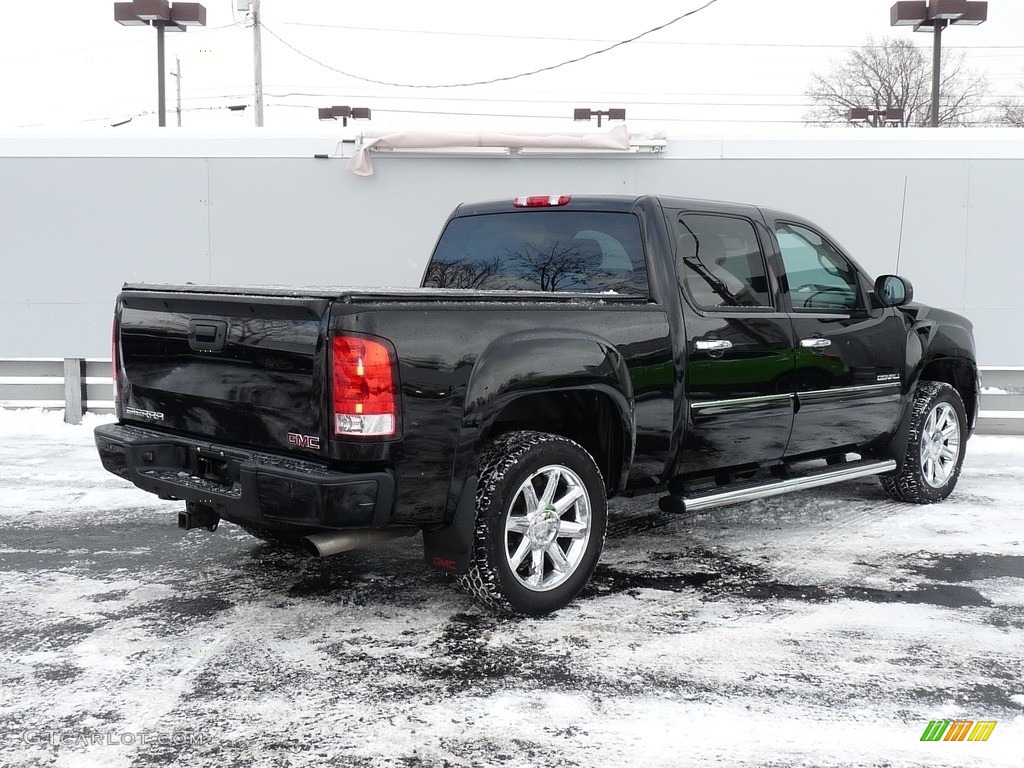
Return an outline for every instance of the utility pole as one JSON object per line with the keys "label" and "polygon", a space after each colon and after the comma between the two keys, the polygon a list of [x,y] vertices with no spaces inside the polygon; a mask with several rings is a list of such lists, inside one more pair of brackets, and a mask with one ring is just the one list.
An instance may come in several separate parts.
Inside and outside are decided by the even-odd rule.
{"label": "utility pole", "polygon": [[176,107],[177,119],[177,125],[180,129],[182,126],[181,95],[181,72],[180,59],[176,54],[176,71],[170,73],[176,78],[177,92],[177,103]]}
{"label": "utility pole", "polygon": [[254,64],[255,108],[255,121],[257,127],[264,127],[264,115],[262,69],[261,37],[260,32],[261,27],[260,0],[251,0],[251,5],[253,20]]}

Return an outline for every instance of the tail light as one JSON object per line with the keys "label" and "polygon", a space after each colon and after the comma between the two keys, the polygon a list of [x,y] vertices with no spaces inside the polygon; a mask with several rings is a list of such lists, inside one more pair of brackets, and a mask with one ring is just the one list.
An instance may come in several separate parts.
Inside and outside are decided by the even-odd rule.
{"label": "tail light", "polygon": [[332,338],[333,435],[341,436],[393,437],[398,433],[398,391],[395,358],[392,348],[385,342],[359,336],[340,335]]}
{"label": "tail light", "polygon": [[120,376],[121,362],[119,336],[119,319],[115,313],[112,325],[111,350],[113,394],[113,398],[115,415],[119,420],[121,417]]}

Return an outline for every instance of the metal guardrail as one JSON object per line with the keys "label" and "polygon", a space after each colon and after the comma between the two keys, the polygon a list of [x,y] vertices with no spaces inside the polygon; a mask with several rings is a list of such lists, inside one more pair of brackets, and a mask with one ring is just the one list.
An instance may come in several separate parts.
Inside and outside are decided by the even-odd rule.
{"label": "metal guardrail", "polygon": [[1024,366],[1002,367],[979,366],[982,385],[981,408],[977,430],[981,434],[1001,434],[1020,435],[1024,434]]}
{"label": "metal guardrail", "polygon": [[[67,423],[80,423],[83,412],[113,413],[113,389],[110,359],[56,358],[0,359],[0,408],[29,408],[64,409]],[[1024,435],[1024,366],[1010,367],[980,366],[982,385],[981,410],[977,431],[981,434],[1001,434]]]}
{"label": "metal guardrail", "polygon": [[0,408],[27,408],[64,409],[66,422],[76,424],[81,422],[82,415],[87,411],[99,413],[112,413],[114,409],[111,363],[110,359],[57,358],[0,358]]}

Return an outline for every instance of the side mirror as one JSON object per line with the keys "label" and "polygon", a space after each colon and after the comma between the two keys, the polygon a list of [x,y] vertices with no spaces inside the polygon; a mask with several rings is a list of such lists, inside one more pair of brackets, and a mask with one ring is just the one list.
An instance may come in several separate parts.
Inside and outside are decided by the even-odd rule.
{"label": "side mirror", "polygon": [[893,275],[882,275],[877,278],[874,284],[875,305],[883,307],[903,306],[913,300],[913,289],[911,283],[904,278]]}

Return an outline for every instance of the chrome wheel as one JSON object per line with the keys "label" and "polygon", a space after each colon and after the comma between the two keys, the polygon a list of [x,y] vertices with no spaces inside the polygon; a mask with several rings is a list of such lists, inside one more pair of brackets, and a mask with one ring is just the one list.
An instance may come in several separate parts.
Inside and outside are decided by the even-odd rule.
{"label": "chrome wheel", "polygon": [[579,444],[563,436],[526,430],[506,433],[493,440],[479,456],[474,542],[468,571],[457,576],[460,585],[486,605],[498,611],[539,616],[563,608],[582,592],[600,560],[607,523],[607,505],[604,479],[592,456]]}
{"label": "chrome wheel", "polygon": [[920,459],[923,478],[928,485],[934,488],[940,488],[946,485],[957,468],[960,451],[960,422],[954,409],[949,403],[941,402],[935,406],[928,415],[922,428],[920,440]]}
{"label": "chrome wheel", "polygon": [[964,459],[967,438],[969,434],[966,413],[960,393],[948,383],[924,379],[916,387],[912,403],[905,416],[906,444],[903,463],[895,472],[878,477],[887,494],[898,500],[921,504],[935,503],[947,498],[956,486]]}
{"label": "chrome wheel", "polygon": [[532,591],[546,591],[558,587],[574,573],[583,559],[591,534],[591,501],[584,482],[573,470],[561,465],[548,465],[534,472],[516,491],[505,520],[505,557],[510,570],[519,583]]}

